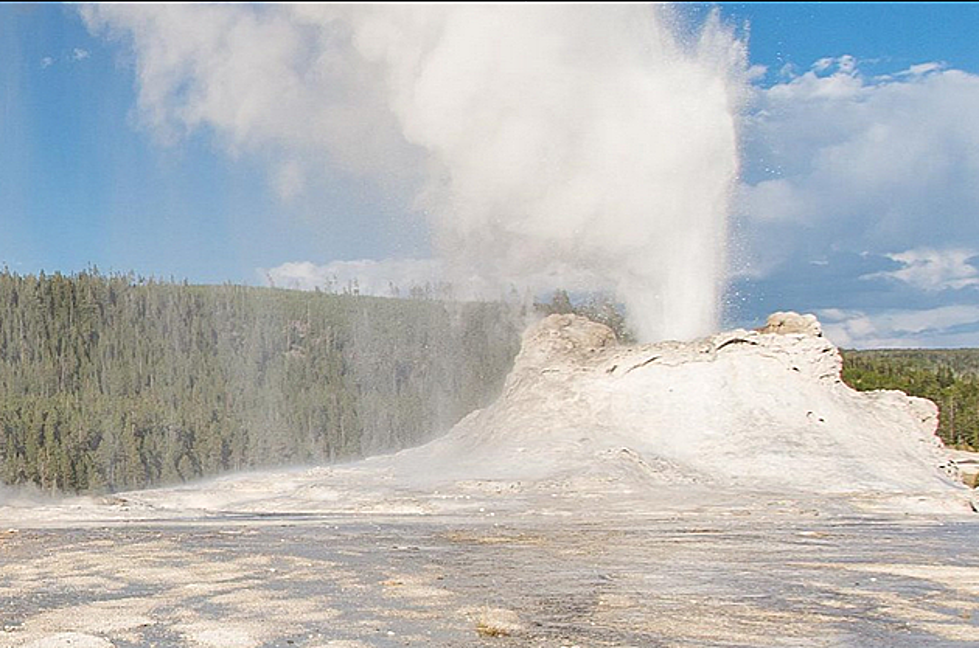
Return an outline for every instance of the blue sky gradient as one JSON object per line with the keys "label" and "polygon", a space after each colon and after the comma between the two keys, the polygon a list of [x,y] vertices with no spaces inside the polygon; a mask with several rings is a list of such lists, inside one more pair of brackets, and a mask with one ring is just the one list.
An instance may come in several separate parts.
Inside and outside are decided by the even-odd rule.
{"label": "blue sky gradient", "polygon": [[943,61],[953,68],[974,72],[979,71],[979,49],[975,37],[975,28],[979,21],[979,4],[967,2],[957,3],[876,3],[872,2],[762,3],[720,3],[724,15],[735,21],[750,23],[750,54],[752,62],[767,66],[774,75],[787,63],[803,70],[822,57],[837,57],[847,54],[867,63],[868,71],[904,69],[926,61]]}
{"label": "blue sky gradient", "polygon": [[[71,273],[96,264],[100,269],[203,283],[258,282],[257,268],[273,267],[291,259],[361,258],[424,250],[423,234],[409,233],[410,240],[380,223],[395,218],[394,207],[363,193],[360,188],[336,187],[327,192],[331,202],[322,205],[318,199],[285,203],[270,189],[261,160],[231,156],[205,131],[192,132],[175,144],[163,144],[137,122],[134,72],[115,43],[91,36],[73,6],[47,4],[5,5],[0,6],[0,99],[2,109],[0,157],[0,260],[19,273],[55,272]],[[331,219],[327,230],[319,213],[328,210],[358,217]]]}

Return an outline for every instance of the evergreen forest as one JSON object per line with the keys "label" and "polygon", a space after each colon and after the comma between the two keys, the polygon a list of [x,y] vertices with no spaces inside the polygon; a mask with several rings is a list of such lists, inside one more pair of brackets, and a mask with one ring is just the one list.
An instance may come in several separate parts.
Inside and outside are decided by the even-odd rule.
{"label": "evergreen forest", "polygon": [[101,274],[95,269],[73,275],[18,275],[5,270],[0,275],[0,480],[7,484],[32,484],[47,492],[109,492],[189,480],[226,471],[277,465],[326,463],[353,459],[422,443],[495,397],[518,349],[519,333],[513,306],[499,303],[455,303],[426,298],[396,299],[239,286],[200,286]]}

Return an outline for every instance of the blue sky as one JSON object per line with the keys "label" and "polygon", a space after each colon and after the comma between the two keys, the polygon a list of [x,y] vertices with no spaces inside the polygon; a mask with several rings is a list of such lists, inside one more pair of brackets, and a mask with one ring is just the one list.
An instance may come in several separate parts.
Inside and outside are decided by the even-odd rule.
{"label": "blue sky", "polygon": [[850,3],[839,2],[801,3],[721,3],[725,15],[738,22],[746,20],[750,22],[750,54],[752,62],[763,65],[776,72],[787,63],[806,70],[815,60],[848,54],[883,70],[893,70],[928,61],[944,61],[952,67],[975,72],[979,69],[979,47],[974,36],[979,16],[979,3],[876,3],[872,2]]}
{"label": "blue sky", "polygon": [[[382,225],[396,207],[374,200],[356,187],[331,190],[327,205],[315,200],[284,203],[269,186],[262,161],[228,154],[206,131],[193,133],[176,143],[162,143],[137,123],[134,71],[117,44],[90,35],[74,6],[45,4],[0,5],[0,101],[2,105],[0,164],[0,259],[16,272],[74,272],[96,264],[101,270],[132,271],[147,276],[184,278],[200,283],[257,282],[256,268],[269,268],[294,259],[324,260],[387,256],[403,250],[409,254],[425,250],[424,236],[412,235],[410,240]],[[331,219],[327,228],[320,217],[323,210],[352,216]]]}
{"label": "blue sky", "polygon": [[[979,76],[979,3],[721,3],[721,16],[734,25],[750,24],[749,63],[764,67],[753,83],[742,161],[743,191],[735,221],[741,241],[735,254],[729,321],[752,324],[774,309],[817,311],[839,343],[860,346],[979,346],[979,238],[975,141],[979,102],[973,83]],[[15,272],[74,272],[88,267],[204,282],[262,283],[263,269],[293,269],[298,281],[370,268],[370,260],[400,259],[394,271],[406,283],[416,278],[404,259],[426,259],[431,253],[427,226],[407,215],[409,172],[379,182],[341,171],[311,178],[302,165],[289,163],[253,129],[236,131],[210,118],[146,120],[148,80],[138,77],[130,39],[138,33],[139,18],[109,24],[85,23],[76,5],[3,4],[0,11],[0,258]],[[289,144],[300,161],[323,155],[298,137]],[[703,20],[712,4],[683,7],[693,21]],[[906,156],[926,161],[922,167],[898,164]],[[431,267],[423,262],[417,269],[419,281]]]}

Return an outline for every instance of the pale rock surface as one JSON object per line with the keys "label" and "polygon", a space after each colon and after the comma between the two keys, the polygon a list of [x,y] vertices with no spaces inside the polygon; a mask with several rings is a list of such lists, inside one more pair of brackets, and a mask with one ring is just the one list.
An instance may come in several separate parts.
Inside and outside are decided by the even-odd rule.
{"label": "pale rock surface", "polygon": [[106,639],[92,635],[75,632],[62,632],[39,639],[26,645],[25,648],[113,648],[113,644]]}
{"label": "pale rock surface", "polygon": [[949,470],[955,475],[966,485],[971,488],[975,488],[979,487],[979,453],[956,450],[949,450],[950,460]]}
{"label": "pale rock surface", "polygon": [[767,319],[765,326],[759,329],[760,333],[798,334],[811,335],[818,337],[822,336],[821,325],[813,314],[800,314],[793,312],[777,312],[770,315]]}
{"label": "pale rock surface", "polygon": [[434,478],[527,479],[626,471],[663,483],[702,482],[724,487],[795,489],[826,494],[862,491],[933,492],[954,489],[953,481],[941,469],[948,459],[936,434],[937,409],[933,403],[895,391],[857,392],[841,382],[841,354],[822,334],[816,317],[778,312],[761,331],[735,330],[688,342],[667,342],[632,347],[618,346],[610,329],[575,315],[552,315],[527,331],[501,398],[493,405],[464,419],[444,438],[395,456],[398,463],[428,466],[426,474]]}

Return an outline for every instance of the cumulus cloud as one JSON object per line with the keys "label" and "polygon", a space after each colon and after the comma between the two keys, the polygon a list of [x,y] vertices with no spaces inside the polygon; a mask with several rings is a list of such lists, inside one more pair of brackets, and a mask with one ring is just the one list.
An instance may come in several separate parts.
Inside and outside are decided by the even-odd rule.
{"label": "cumulus cloud", "polygon": [[71,55],[71,59],[74,61],[81,61],[86,59],[90,57],[90,51],[80,48],[74,48]]}
{"label": "cumulus cloud", "polygon": [[[739,228],[746,242],[734,271],[745,291],[757,290],[755,303],[769,308],[840,309],[850,315],[829,327],[845,343],[881,346],[887,342],[907,346],[909,339],[931,344],[979,343],[979,331],[957,324],[944,327],[940,318],[970,312],[979,297],[975,251],[962,243],[979,240],[979,123],[973,116],[979,111],[979,76],[950,68],[941,62],[926,62],[886,75],[866,76],[855,58],[846,56],[819,60],[803,73],[785,69],[783,80],[769,87],[756,87],[745,129],[745,168],[739,196]],[[917,321],[934,322],[933,328],[917,329]]]}
{"label": "cumulus cloud", "polygon": [[929,291],[948,290],[957,290],[971,286],[979,286],[979,269],[973,264],[977,256],[976,251],[967,249],[936,250],[929,248],[921,248],[885,255],[903,266],[899,269],[868,274],[862,278],[869,279],[883,278],[906,283],[921,290]]}
{"label": "cumulus cloud", "polygon": [[164,141],[174,142],[190,131],[210,131],[232,151],[265,156],[273,185],[284,198],[299,196],[313,178],[345,173],[369,177],[380,185],[376,195],[391,196],[427,220],[449,276],[477,276],[502,286],[540,275],[584,276],[616,292],[629,308],[637,329],[647,338],[686,337],[713,330],[725,264],[728,204],[738,170],[738,119],[748,77],[744,44],[713,14],[700,29],[678,34],[670,7],[641,5],[105,5],[81,9],[91,31],[127,42],[134,56],[141,121]]}
{"label": "cumulus cloud", "polygon": [[55,63],[54,58],[49,56],[46,56],[41,59],[40,63],[41,69],[45,69],[51,66]]}
{"label": "cumulus cloud", "polygon": [[750,234],[755,265],[770,270],[797,256],[814,257],[832,251],[887,253],[921,247],[939,249],[979,237],[979,122],[973,117],[979,109],[979,76],[929,63],[882,77],[865,77],[852,57],[819,60],[810,71],[756,92],[752,113],[747,125],[746,158],[749,162],[739,204]]}

